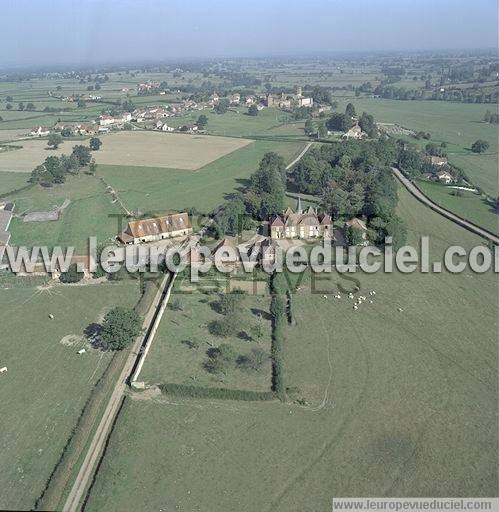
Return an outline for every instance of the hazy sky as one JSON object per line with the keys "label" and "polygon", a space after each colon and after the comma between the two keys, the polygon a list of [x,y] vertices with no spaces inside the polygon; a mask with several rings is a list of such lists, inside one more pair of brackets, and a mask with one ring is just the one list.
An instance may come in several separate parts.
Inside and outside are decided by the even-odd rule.
{"label": "hazy sky", "polygon": [[0,38],[0,67],[50,64],[135,61],[143,59],[158,60],[187,57],[248,56],[271,54],[308,54],[317,52],[383,50],[438,49],[495,47],[497,43],[497,0],[208,0],[0,0],[1,25]]}

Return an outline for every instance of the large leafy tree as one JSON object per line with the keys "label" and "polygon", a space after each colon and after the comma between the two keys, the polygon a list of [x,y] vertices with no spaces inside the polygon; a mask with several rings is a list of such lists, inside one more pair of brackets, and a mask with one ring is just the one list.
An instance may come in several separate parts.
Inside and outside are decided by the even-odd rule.
{"label": "large leafy tree", "polygon": [[134,310],[118,306],[107,313],[102,324],[101,335],[102,341],[112,350],[121,350],[134,341],[141,331],[141,322],[138,314]]}
{"label": "large leafy tree", "polygon": [[53,133],[49,135],[47,145],[53,149],[57,149],[59,145],[63,142],[63,139],[61,135],[57,133]]}
{"label": "large leafy tree", "polygon": [[92,157],[90,148],[82,145],[78,145],[73,147],[73,150],[72,154],[77,158],[79,165],[83,167],[84,166],[88,165],[90,162]]}
{"label": "large leafy tree", "polygon": [[477,153],[482,153],[488,150],[490,144],[486,141],[481,139],[479,139],[473,143],[471,147],[472,152]]}
{"label": "large leafy tree", "polygon": [[89,142],[90,149],[93,151],[95,151],[99,150],[102,145],[102,141],[98,138],[96,137],[92,137]]}

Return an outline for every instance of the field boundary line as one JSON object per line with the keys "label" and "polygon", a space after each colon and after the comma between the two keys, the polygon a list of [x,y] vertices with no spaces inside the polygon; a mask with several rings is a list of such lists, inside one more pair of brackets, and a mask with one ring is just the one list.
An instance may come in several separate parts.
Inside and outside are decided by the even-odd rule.
{"label": "field boundary line", "polygon": [[285,169],[287,170],[291,169],[294,165],[300,161],[302,157],[303,157],[313,144],[313,142],[309,142],[305,147],[292,162],[287,165]]}
{"label": "field boundary line", "polygon": [[499,245],[499,239],[496,235],[485,229],[467,220],[439,205],[433,202],[416,184],[405,177],[399,169],[392,167],[392,171],[401,184],[418,200],[436,212],[464,228],[482,237],[483,237],[497,245]]}
{"label": "field boundary line", "polygon": [[110,193],[112,197],[114,197],[120,206],[127,216],[132,217],[132,212],[130,212],[121,199],[116,191],[111,185],[106,182],[102,176],[98,176],[97,179],[103,183],[105,187],[105,191]]}
{"label": "field boundary line", "polygon": [[159,307],[155,309],[155,313],[147,332],[144,338],[145,342],[141,348],[141,353],[129,382],[133,386],[138,381],[142,368],[152,344],[164,313],[168,304],[171,294],[171,293],[177,274],[174,273],[170,275],[170,279],[166,289],[162,291],[157,303]]}

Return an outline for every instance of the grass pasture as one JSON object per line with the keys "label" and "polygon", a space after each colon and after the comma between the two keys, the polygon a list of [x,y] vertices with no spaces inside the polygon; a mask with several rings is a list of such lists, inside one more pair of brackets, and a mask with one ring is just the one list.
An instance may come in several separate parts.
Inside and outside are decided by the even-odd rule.
{"label": "grass pasture", "polygon": [[[49,247],[60,246],[75,246],[75,254],[86,254],[88,247],[88,236],[97,236],[99,241],[110,241],[118,232],[118,221],[111,216],[123,213],[117,205],[112,203],[112,197],[106,192],[105,187],[97,177],[81,174],[77,176],[69,176],[65,183],[48,188],[36,186],[30,188],[8,196],[16,205],[15,215],[31,212],[50,211],[63,204],[67,198],[71,201],[68,207],[64,209],[58,221],[29,222],[23,222],[22,217],[16,216],[11,220],[10,231],[12,235],[11,244],[31,247],[35,245],[45,245]],[[0,184],[2,179],[4,173],[0,173]]]}
{"label": "grass pasture", "polygon": [[25,174],[21,173],[7,172],[0,172],[0,197],[12,191],[17,190],[24,187],[28,185]]}
{"label": "grass pasture", "polygon": [[[226,338],[214,336],[209,331],[209,323],[224,316],[216,311],[218,294],[180,293],[172,301],[179,300],[183,309],[174,311],[170,308],[165,313],[143,368],[140,379],[151,384],[171,383],[207,387],[218,387],[256,391],[269,391],[271,387],[271,374],[270,361],[259,370],[242,370],[235,365],[231,366],[225,375],[212,375],[202,366],[207,359],[206,351],[211,347],[216,347],[223,343],[230,345],[238,355],[246,355],[254,348],[260,348],[270,355],[271,328],[268,310],[270,301],[268,297],[244,295],[241,306],[242,314],[240,332],[235,332]],[[259,323],[262,325],[263,333],[261,340],[252,339],[251,327]],[[189,348],[185,342],[194,340],[199,343],[199,348]]]}
{"label": "grass pasture", "polygon": [[99,165],[97,172],[117,191],[128,208],[134,211],[139,210],[144,212],[174,210],[194,207],[201,211],[208,212],[221,203],[226,195],[246,186],[246,180],[258,167],[259,163],[266,152],[274,151],[283,156],[286,162],[292,161],[303,148],[304,144],[300,142],[286,142],[256,141],[238,150],[228,154],[194,172],[188,172],[184,170],[156,168]]}
{"label": "grass pasture", "polygon": [[[40,279],[0,277],[0,324],[5,335],[0,338],[0,364],[9,368],[1,377],[0,391],[2,402],[1,426],[2,434],[0,469],[0,510],[32,510],[34,505],[62,452],[64,446],[93,387],[110,361],[111,354],[89,348],[83,356],[75,352],[85,344],[79,340],[76,345],[70,346],[70,335],[82,336],[85,328],[98,320],[105,311],[116,305],[133,306],[139,297],[138,285],[132,281],[81,286],[60,285],[50,288],[42,288]],[[48,318],[49,313],[56,315],[53,320]],[[20,320],[29,317],[29,322]]]}
{"label": "grass pasture", "polygon": [[[278,109],[268,108],[261,110],[257,116],[251,116],[247,114],[247,108],[242,106],[237,106],[222,115],[211,112],[202,112],[200,113],[206,115],[209,120],[205,131],[209,134],[221,136],[240,137],[260,137],[265,136],[279,138],[290,138],[305,137],[303,130],[304,122],[290,122],[288,114]],[[181,126],[185,124],[196,122],[200,114],[199,112],[192,112],[184,116],[169,118],[166,123],[175,127]]]}
{"label": "grass pasture", "polygon": [[[335,300],[321,296],[340,282],[348,289],[352,283],[335,277],[314,294],[307,293],[307,286],[293,297],[293,310],[297,325],[286,327],[284,351],[286,386],[295,387],[302,403],[256,403],[173,398],[168,396],[128,398],[120,416],[87,504],[87,511],[138,508],[147,511],[163,509],[264,512],[329,511],[331,496],[492,496],[496,495],[495,464],[496,339],[495,320],[497,301],[493,276],[466,271],[461,274],[358,274],[362,291],[377,290],[373,304],[364,304],[355,312],[349,299]],[[400,187],[399,213],[408,225],[410,243],[415,243],[420,235],[430,235],[431,259],[441,258],[444,248],[457,243],[468,249],[480,243],[480,239],[428,209]]]}
{"label": "grass pasture", "polygon": [[452,189],[446,186],[424,180],[418,180],[417,185],[430,199],[439,205],[457,214],[494,233],[498,231],[499,216],[494,210],[493,205],[480,195],[469,191],[461,191],[462,196],[456,196],[451,194]]}

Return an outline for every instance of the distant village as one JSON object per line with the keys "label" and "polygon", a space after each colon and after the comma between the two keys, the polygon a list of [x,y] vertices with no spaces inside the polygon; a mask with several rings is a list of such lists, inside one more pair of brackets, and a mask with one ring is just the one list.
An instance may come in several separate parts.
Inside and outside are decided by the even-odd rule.
{"label": "distant village", "polygon": [[[204,129],[199,124],[193,123],[174,127],[167,122],[167,118],[178,117],[194,111],[215,110],[221,101],[226,101],[228,108],[242,106],[248,107],[255,106],[259,111],[265,108],[277,108],[290,111],[294,108],[305,107],[310,108],[314,106],[313,97],[303,96],[302,87],[297,85],[294,94],[259,94],[244,96],[237,92],[224,97],[219,96],[217,92],[213,92],[207,101],[195,101],[191,99],[186,99],[166,105],[142,107],[129,111],[103,113],[90,123],[58,122],[54,127],[40,126],[34,126],[30,132],[30,136],[44,137],[53,132],[57,132],[67,136],[85,136],[117,130],[129,129],[133,126],[144,129],[170,132],[174,131],[192,133]],[[165,95],[167,91],[160,89],[160,82],[148,81],[136,85],[137,96],[145,96],[149,94]],[[101,102],[102,97],[94,94],[59,96],[52,92],[51,96],[59,99],[63,102]],[[122,93],[129,93],[129,88],[123,88]]]}

